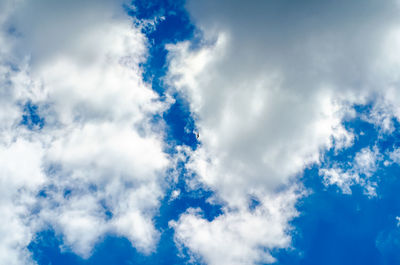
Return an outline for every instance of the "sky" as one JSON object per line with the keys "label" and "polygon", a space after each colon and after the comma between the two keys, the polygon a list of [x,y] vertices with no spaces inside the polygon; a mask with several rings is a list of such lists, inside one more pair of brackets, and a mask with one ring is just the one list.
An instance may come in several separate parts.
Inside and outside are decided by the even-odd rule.
{"label": "sky", "polygon": [[240,265],[400,264],[400,67],[400,2],[396,0],[322,0],[249,0],[174,0],[0,0],[0,264],[17,265],[168,264]]}

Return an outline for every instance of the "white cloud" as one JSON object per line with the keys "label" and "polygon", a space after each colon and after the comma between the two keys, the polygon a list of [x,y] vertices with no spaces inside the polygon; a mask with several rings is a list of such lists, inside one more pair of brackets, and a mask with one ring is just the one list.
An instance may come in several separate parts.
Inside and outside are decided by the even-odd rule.
{"label": "white cloud", "polygon": [[[258,79],[253,77],[233,82],[236,84],[213,84],[220,82],[229,82],[213,73],[218,71],[214,64],[206,65],[213,58],[221,59],[216,55],[224,52],[227,40],[223,35],[217,42],[215,47],[207,48],[198,52],[190,52],[187,42],[170,48],[172,59],[170,68],[173,84],[180,90],[187,95],[195,114],[200,117],[196,123],[200,131],[202,145],[193,155],[188,167],[198,173],[203,182],[218,189],[232,204],[235,199],[243,198],[249,190],[256,192],[258,188],[271,190],[280,185],[288,183],[288,180],[312,162],[318,162],[319,158],[318,150],[322,146],[332,146],[331,140],[334,136],[341,148],[352,143],[352,135],[341,126],[341,117],[346,113],[341,113],[338,105],[331,101],[331,92],[324,90],[315,93],[311,98],[305,98],[301,95],[291,95],[282,84],[281,76],[268,76],[268,73]],[[293,114],[302,115],[297,118]]]}
{"label": "white cloud", "polygon": [[332,167],[334,168],[325,169],[321,169],[319,170],[319,174],[323,176],[325,186],[326,185],[337,185],[341,189],[343,193],[347,194],[351,194],[352,193],[350,187],[356,183],[359,182],[359,176],[358,174],[354,174],[351,172],[344,171],[343,169],[336,167]]}
{"label": "white cloud", "polygon": [[6,146],[0,145],[0,159],[2,162],[0,166],[0,210],[1,214],[0,239],[0,263],[13,265],[20,264],[30,264],[29,253],[25,248],[30,241],[33,232],[30,228],[34,225],[28,214],[33,208],[35,200],[35,195],[41,186],[45,182],[46,178],[41,168],[41,161],[44,151],[41,145],[37,143],[33,143],[20,139]]}
{"label": "white cloud", "polygon": [[400,164],[400,148],[397,148],[395,149],[391,152],[389,154],[390,159],[395,163]]}
{"label": "white cloud", "polygon": [[[187,168],[198,177],[199,183],[216,192],[218,199],[227,205],[223,215],[217,220],[230,216],[236,211],[246,214],[250,195],[259,198],[273,194],[280,196],[276,191],[282,186],[291,185],[307,166],[320,162],[320,152],[332,147],[337,150],[351,146],[355,137],[342,126],[342,121],[355,113],[351,109],[352,104],[364,104],[375,98],[381,98],[386,102],[391,92],[397,91],[393,83],[391,91],[387,77],[394,81],[398,71],[394,63],[385,64],[385,52],[392,43],[386,41],[394,28],[399,25],[397,3],[390,1],[381,4],[374,1],[348,1],[296,3],[285,1],[188,1],[187,6],[194,22],[203,32],[204,42],[200,42],[202,48],[194,48],[187,42],[168,46],[170,64],[168,80],[173,88],[185,95],[188,100],[200,134],[201,146],[191,154]],[[208,222],[195,213],[187,213],[175,224],[176,236],[185,245],[212,264],[229,263],[229,257],[224,261],[224,245],[217,245],[209,249],[197,242],[196,233],[192,228],[213,229],[217,221]],[[335,183],[342,183],[344,187],[353,181],[353,174],[343,178],[338,172]],[[218,242],[222,234],[210,233],[209,240]],[[361,154],[355,164],[370,166]],[[265,244],[261,239],[247,244],[243,243],[244,249],[255,244]],[[237,260],[249,258],[244,252]],[[257,262],[256,257],[246,264]],[[242,225],[252,225],[249,220]],[[278,238],[275,247],[280,247]],[[370,182],[365,188],[374,186]],[[230,221],[223,224],[229,227]],[[273,244],[264,247],[274,248]]]}
{"label": "white cloud", "polygon": [[365,176],[370,177],[377,169],[377,163],[382,159],[382,155],[379,152],[378,148],[376,146],[371,149],[372,148],[364,148],[359,151],[356,155],[354,159],[354,166],[355,170],[359,172],[360,174],[364,174]]}
{"label": "white cloud", "polygon": [[290,229],[288,223],[293,217],[297,216],[297,212],[294,207],[294,203],[298,197],[292,190],[280,193],[278,196],[275,195],[262,198],[259,206],[252,210],[246,209],[242,209],[238,211],[231,211],[217,217],[213,221],[208,221],[202,217],[200,209],[190,209],[180,217],[177,222],[172,221],[169,225],[175,228],[176,232],[176,240],[179,245],[184,245],[193,251],[192,255],[202,254],[201,258],[206,264],[217,265],[238,265],[260,263],[271,263],[277,260],[268,251],[277,248],[289,248],[291,240],[288,233]]}
{"label": "white cloud", "polygon": [[354,160],[345,164],[335,163],[329,168],[323,168],[319,170],[319,174],[323,176],[325,186],[326,185],[336,185],[346,194],[351,194],[351,186],[358,184],[364,188],[364,193],[372,197],[376,195],[376,187],[377,183],[371,179],[371,178],[378,168],[379,163],[383,157],[376,146],[372,148],[367,147],[362,149],[355,154]]}
{"label": "white cloud", "polygon": [[[65,137],[55,140],[46,155],[46,164],[61,167],[55,173],[49,174],[51,178],[48,183],[52,185],[49,193],[53,198],[50,203],[41,213],[44,220],[49,220],[66,236],[67,242],[71,244],[75,252],[88,256],[92,247],[104,232],[117,233],[130,239],[134,246],[145,252],[152,250],[159,235],[152,225],[152,214],[159,204],[159,199],[164,195],[161,188],[162,178],[161,174],[168,164],[167,158],[162,152],[161,142],[155,137],[141,137],[131,127],[110,123],[96,125],[89,124],[70,132]],[[109,221],[106,215],[102,203],[114,215]],[[72,190],[67,199],[62,196],[65,189]],[[80,235],[85,226],[92,228],[86,230],[84,238]],[[58,204],[55,208],[53,202]]]}
{"label": "white cloud", "polygon": [[[151,123],[152,116],[163,112],[169,105],[160,101],[157,94],[142,79],[140,65],[147,57],[147,40],[130,18],[124,14],[121,1],[9,1],[1,3],[9,8],[0,10],[0,43],[8,43],[0,48],[0,84],[5,88],[1,91],[0,106],[0,122],[1,144],[0,156],[4,157],[0,174],[2,192],[1,209],[5,217],[1,219],[0,264],[25,264],[29,262],[29,254],[26,248],[35,232],[50,226],[64,239],[65,247],[86,258],[90,256],[93,247],[107,232],[127,237],[135,248],[145,253],[153,251],[158,238],[158,231],[154,228],[152,219],[163,195],[165,169],[169,166],[169,157],[164,153],[163,132],[162,124]],[[22,107],[28,100],[37,105],[39,115],[45,119],[45,126],[40,130],[28,130],[19,124],[22,118]],[[35,197],[41,189],[47,196]]]}
{"label": "white cloud", "polygon": [[170,197],[170,201],[172,201],[176,199],[180,196],[181,192],[180,189],[175,189],[177,190],[173,190],[171,193]]}

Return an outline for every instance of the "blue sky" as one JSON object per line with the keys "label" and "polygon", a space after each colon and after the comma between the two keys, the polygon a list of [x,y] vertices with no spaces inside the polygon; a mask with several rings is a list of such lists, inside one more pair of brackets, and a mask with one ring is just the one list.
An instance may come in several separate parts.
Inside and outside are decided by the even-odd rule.
{"label": "blue sky", "polygon": [[0,264],[27,264],[208,264],[212,265],[293,264],[400,264],[400,177],[400,81],[399,77],[400,7],[397,1],[299,1],[171,1],[165,0],[143,1],[79,0],[65,1],[24,1],[6,0],[0,4],[0,179],[0,223]]}

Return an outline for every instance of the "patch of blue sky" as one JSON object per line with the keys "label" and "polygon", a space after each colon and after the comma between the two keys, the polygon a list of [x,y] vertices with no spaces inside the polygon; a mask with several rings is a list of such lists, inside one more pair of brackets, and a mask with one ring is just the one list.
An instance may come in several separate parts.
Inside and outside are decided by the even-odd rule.
{"label": "patch of blue sky", "polygon": [[[142,64],[143,72],[143,79],[147,82],[151,84],[152,88],[163,98],[167,87],[163,80],[168,69],[166,44],[172,44],[189,39],[193,39],[195,29],[189,18],[188,14],[184,7],[185,1],[181,0],[177,1],[165,0],[147,1],[142,0],[138,1],[133,1],[134,8],[126,6],[127,13],[140,21],[145,20],[152,20],[163,17],[157,20],[155,27],[151,28],[144,27],[143,31],[149,41],[149,55],[146,62]],[[194,122],[189,109],[188,104],[183,98],[176,94],[174,97],[175,102],[164,115],[164,119],[167,125],[167,143],[174,145],[186,145],[195,148],[197,144],[196,138],[193,133],[194,127]]]}
{"label": "patch of blue sky", "polygon": [[[399,213],[400,200],[397,195],[400,187],[400,181],[396,178],[386,176],[385,180],[380,182],[378,190],[379,198],[368,198],[359,186],[352,187],[352,195],[343,194],[334,186],[325,187],[322,183],[317,169],[307,171],[306,187],[312,189],[313,193],[299,203],[298,209],[302,215],[291,223],[295,228],[293,235],[293,244],[294,250],[281,252],[278,256],[279,264],[328,264],[398,264],[400,256],[396,242],[391,242],[390,235],[399,231],[397,227],[395,216]],[[399,167],[390,169],[389,175],[400,173]]]}
{"label": "patch of blue sky", "polygon": [[[136,251],[136,249],[132,247],[131,243],[125,238],[110,236],[106,237],[101,243],[97,245],[91,257],[86,260],[78,256],[67,250],[61,251],[61,247],[63,243],[62,238],[56,235],[53,231],[49,230],[50,231],[44,231],[37,235],[37,240],[32,243],[29,247],[33,254],[34,259],[40,264],[75,265],[86,265],[111,264],[126,265],[141,264],[145,265],[164,264],[187,264],[187,260],[179,256],[176,248],[174,242],[165,243],[159,246],[156,253],[149,256],[146,256]],[[167,231],[162,234],[160,241],[164,241],[166,237],[172,236],[172,231]],[[39,241],[41,246],[37,245]]]}
{"label": "patch of blue sky", "polygon": [[[163,81],[168,68],[166,44],[174,44],[181,41],[190,40],[195,43],[195,29],[184,6],[186,1],[182,0],[175,1],[167,0],[163,0],[149,1],[141,0],[131,2],[135,6],[134,10],[128,7],[126,9],[129,14],[139,20],[153,20],[156,18],[161,18],[154,28],[144,28],[144,32],[150,43],[148,60],[142,65],[144,80],[151,83],[153,89],[163,97],[167,87]],[[220,214],[220,207],[211,205],[205,201],[213,193],[203,190],[187,190],[185,179],[186,175],[184,164],[180,163],[176,169],[179,173],[178,182],[167,192],[167,196],[163,200],[160,212],[156,219],[156,223],[158,228],[163,230],[168,229],[168,221],[177,219],[181,213],[190,207],[198,207],[204,210],[207,219],[211,220],[216,216]],[[167,135],[165,140],[171,148],[170,153],[175,153],[175,147],[179,145],[184,145],[196,149],[198,142],[194,133],[195,127],[195,123],[190,111],[188,102],[178,94],[174,94],[174,102],[168,110],[164,114],[163,118],[167,126]],[[179,197],[171,201],[171,195],[174,190],[179,190],[181,193]]]}
{"label": "patch of blue sky", "polygon": [[84,259],[74,253],[63,245],[63,238],[55,233],[52,229],[36,234],[36,238],[28,247],[32,254],[35,261],[39,264],[72,264],[81,265],[104,264],[185,264],[179,258],[173,242],[166,244],[165,237],[170,237],[172,232],[169,231],[162,234],[160,241],[164,242],[153,255],[146,256],[136,250],[126,238],[109,235],[104,238],[101,243],[97,244],[90,258]]}
{"label": "patch of blue sky", "polygon": [[28,129],[33,130],[38,130],[42,129],[45,124],[45,119],[39,115],[39,111],[38,106],[29,101],[23,105],[23,112],[22,119],[20,123],[22,125],[26,126]]}
{"label": "patch of blue sky", "polygon": [[144,27],[143,32],[149,40],[149,56],[147,61],[142,66],[144,71],[143,76],[144,80],[151,83],[153,89],[161,95],[163,95],[165,91],[165,85],[162,80],[167,70],[166,58],[168,53],[165,48],[165,44],[174,43],[192,38],[194,33],[194,27],[191,23],[187,12],[184,8],[184,0],[173,1],[169,0],[162,0],[150,1],[140,0],[138,1],[132,1],[135,8],[125,7],[128,14],[136,18],[140,21],[145,20],[153,20],[159,18],[155,27],[151,28]]}
{"label": "patch of blue sky", "polygon": [[187,102],[176,94],[175,98],[175,102],[170,108],[164,115],[164,119],[168,126],[167,130],[168,136],[166,141],[175,145],[185,145],[191,147],[193,150],[196,149],[198,142],[194,133],[195,129],[195,123],[193,118],[190,114],[190,110]]}
{"label": "patch of blue sky", "polygon": [[275,252],[280,265],[359,264],[378,264],[387,265],[400,263],[400,230],[396,217],[400,215],[400,198],[398,194],[400,187],[400,168],[399,164],[384,165],[383,161],[388,158],[388,152],[399,146],[399,122],[394,122],[395,131],[390,134],[383,134],[378,127],[360,118],[362,114],[368,115],[371,109],[367,106],[358,106],[356,118],[345,123],[346,128],[352,130],[357,136],[353,146],[340,152],[336,153],[332,150],[326,151],[324,163],[320,166],[328,166],[334,163],[341,163],[346,166],[346,162],[351,161],[357,152],[364,148],[372,148],[376,146],[383,158],[378,164],[377,170],[371,176],[378,184],[376,188],[377,197],[367,197],[363,188],[357,184],[351,185],[351,194],[345,194],[335,185],[324,186],[317,165],[305,171],[302,181],[306,188],[311,191],[310,195],[299,201],[297,207],[301,215],[292,221],[293,231],[293,249]]}

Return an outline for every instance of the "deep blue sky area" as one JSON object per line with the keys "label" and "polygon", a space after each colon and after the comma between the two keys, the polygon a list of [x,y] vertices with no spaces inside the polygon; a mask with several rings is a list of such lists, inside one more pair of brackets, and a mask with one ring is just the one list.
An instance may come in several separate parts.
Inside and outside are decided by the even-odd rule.
{"label": "deep blue sky area", "polygon": [[[306,169],[299,181],[309,193],[295,204],[300,216],[291,221],[292,248],[272,250],[273,256],[277,258],[277,265],[345,265],[366,264],[389,265],[400,264],[400,230],[395,216],[400,216],[400,166],[394,163],[387,165],[382,164],[389,158],[389,153],[400,146],[400,124],[393,119],[394,132],[386,135],[380,128],[363,118],[369,114],[371,107],[353,106],[356,111],[356,116],[343,122],[344,127],[356,135],[353,145],[337,152],[333,148],[323,153],[322,165],[313,165]],[[200,189],[195,190],[189,189],[186,184],[187,176],[183,163],[178,164],[178,181],[165,188],[165,196],[161,201],[159,210],[154,219],[155,227],[160,233],[160,239],[153,253],[145,255],[137,251],[127,239],[109,234],[96,244],[92,254],[88,259],[84,259],[75,254],[63,244],[63,235],[57,234],[51,226],[35,235],[34,239],[28,246],[34,260],[40,265],[108,265],[149,264],[171,265],[188,264],[190,259],[185,248],[179,249],[174,240],[174,230],[169,225],[170,220],[178,220],[179,216],[189,208],[200,208],[209,222],[222,213],[223,205],[212,205],[208,200],[214,193],[210,190]],[[131,16],[140,19],[152,19],[163,15],[164,20],[159,21],[155,29],[142,29],[149,41],[149,54],[146,62],[141,65],[144,78],[164,101],[168,87],[164,80],[168,68],[166,44],[195,39],[199,30],[193,24],[185,8],[185,0],[159,0],[151,1],[141,0],[133,2],[137,9],[125,6],[125,11]],[[375,146],[384,157],[378,162],[378,170],[369,178],[377,183],[376,196],[368,196],[360,185],[351,185],[351,194],[346,194],[336,185],[325,186],[319,168],[337,164],[350,168],[346,161],[352,161],[357,153],[364,148],[371,148]],[[182,145],[188,146],[191,150],[196,150],[199,144],[194,133],[196,124],[187,101],[180,94],[174,94],[175,101],[161,118],[166,126],[165,141],[170,155],[177,153],[175,147]],[[42,130],[46,125],[46,119],[40,116],[37,106],[30,101],[20,106],[24,113],[20,124],[31,130]],[[177,199],[171,200],[172,191],[179,189],[181,193]],[[252,207],[258,207],[256,202]]]}
{"label": "deep blue sky area", "polygon": [[[357,185],[351,187],[352,194],[343,194],[339,188],[335,186],[326,187],[321,181],[321,177],[318,172],[318,166],[306,170],[302,179],[305,187],[312,193],[297,203],[300,216],[292,221],[293,229],[293,250],[279,252],[279,264],[367,264],[399,264],[400,260],[398,232],[396,217],[400,211],[400,203],[398,192],[400,185],[400,181],[398,177],[400,173],[400,167],[395,164],[375,172],[372,178],[376,178],[379,184],[376,197],[370,197],[365,194],[364,190]],[[358,109],[359,115],[354,119],[346,122],[346,127],[356,132],[363,131],[363,135],[359,137],[351,147],[335,154],[333,150],[326,152],[324,161],[335,162],[346,162],[364,147],[377,146],[382,154],[398,146],[398,129],[399,124],[395,122],[396,131],[390,135],[379,134],[374,126],[360,119],[361,114],[367,114],[368,108]]]}

